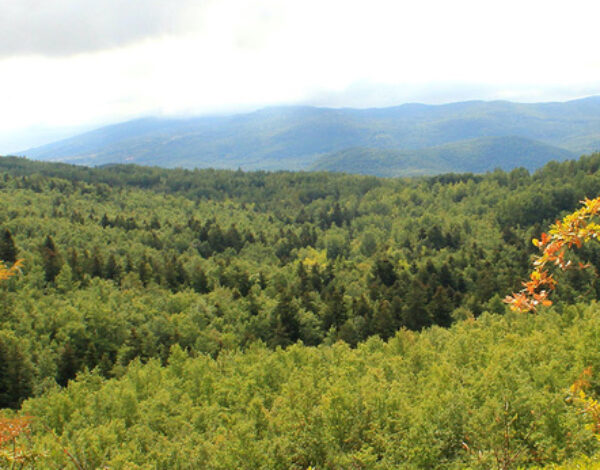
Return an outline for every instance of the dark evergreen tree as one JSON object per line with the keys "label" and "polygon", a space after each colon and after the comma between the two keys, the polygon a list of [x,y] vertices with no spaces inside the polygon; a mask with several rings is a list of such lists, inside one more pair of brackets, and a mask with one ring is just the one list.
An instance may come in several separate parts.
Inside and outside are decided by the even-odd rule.
{"label": "dark evergreen tree", "polygon": [[6,264],[11,265],[17,260],[17,249],[14,243],[11,233],[7,228],[2,233],[0,237],[0,260],[4,261]]}
{"label": "dark evergreen tree", "polygon": [[335,224],[336,226],[341,227],[343,224],[344,220],[344,216],[338,202],[336,202],[333,207],[332,212],[332,214],[330,218],[331,222]]}
{"label": "dark evergreen tree", "polygon": [[378,259],[373,268],[372,274],[376,280],[382,283],[388,287],[392,286],[396,282],[397,276],[395,270],[392,264],[389,260],[385,259]]}
{"label": "dark evergreen tree", "polygon": [[280,346],[284,347],[297,341],[300,337],[300,324],[298,316],[298,310],[294,303],[290,294],[285,291],[281,296],[273,312],[271,321],[272,331],[270,343],[274,346]]}
{"label": "dark evergreen tree", "polygon": [[234,223],[234,225],[230,226],[223,236],[224,238],[224,242],[225,246],[231,247],[238,252],[240,251],[243,246],[244,242]]}
{"label": "dark evergreen tree", "polygon": [[77,355],[70,343],[66,343],[60,353],[60,357],[58,363],[58,367],[56,379],[57,383],[62,386],[66,386],[69,380],[74,379],[78,371],[80,370],[81,360]]}
{"label": "dark evergreen tree", "polygon": [[2,331],[0,334],[0,408],[17,408],[23,400],[32,394],[33,388],[34,371],[30,361],[21,349],[17,338]]}
{"label": "dark evergreen tree", "polygon": [[197,292],[203,294],[209,292],[208,279],[204,271],[200,265],[197,264],[192,267],[190,274],[190,286]]}
{"label": "dark evergreen tree", "polygon": [[453,311],[454,307],[452,297],[448,295],[448,293],[446,289],[440,285],[438,285],[434,294],[431,300],[427,305],[427,309],[431,318],[433,319],[433,323],[441,326],[448,327],[452,322],[451,312]]}
{"label": "dark evergreen tree", "polygon": [[397,324],[394,320],[394,316],[392,312],[392,308],[390,302],[384,299],[381,303],[374,308],[371,327],[370,328],[374,333],[378,335],[383,339],[387,339],[393,335],[397,328]]}
{"label": "dark evergreen tree", "polygon": [[402,310],[402,324],[407,328],[413,330],[419,330],[432,324],[432,319],[430,314],[426,307],[427,301],[427,288],[420,282],[416,279],[413,279],[408,290]]}
{"label": "dark evergreen tree", "polygon": [[133,272],[135,269],[134,263],[132,258],[130,254],[128,252],[125,257],[125,261],[124,270],[126,273]]}
{"label": "dark evergreen tree", "polygon": [[47,236],[43,244],[40,248],[45,276],[45,280],[49,283],[53,282],[60,271],[63,262],[62,258],[57,249],[51,236]]}
{"label": "dark evergreen tree", "polygon": [[83,280],[83,272],[84,274],[83,268],[79,260],[79,256],[77,250],[74,248],[69,248],[67,252],[67,261],[71,269],[73,281],[79,281],[79,282]]}
{"label": "dark evergreen tree", "polygon": [[137,269],[139,277],[145,287],[152,278],[153,274],[153,270],[151,265],[145,253],[141,258],[138,264]]}
{"label": "dark evergreen tree", "polygon": [[324,331],[328,331],[333,326],[337,331],[347,319],[347,313],[344,300],[344,287],[329,289],[325,292],[323,297],[326,302],[326,306],[323,312],[322,322]]}
{"label": "dark evergreen tree", "polygon": [[300,262],[298,265],[296,272],[296,276],[298,280],[297,285],[296,294],[300,295],[308,291],[310,288],[309,280],[304,263]]}
{"label": "dark evergreen tree", "polygon": [[104,273],[104,268],[103,263],[102,256],[98,248],[94,247],[90,262],[89,274],[93,277],[102,277]]}
{"label": "dark evergreen tree", "polygon": [[149,228],[152,230],[159,230],[161,227],[161,225],[156,215],[153,215],[153,216],[149,225]]}
{"label": "dark evergreen tree", "polygon": [[121,268],[112,252],[107,259],[106,263],[104,267],[104,278],[109,279],[119,282],[121,275]]}
{"label": "dark evergreen tree", "polygon": [[173,290],[177,290],[178,289],[187,283],[188,279],[187,273],[184,268],[180,260],[174,255],[166,261],[164,269],[165,273],[165,280],[169,288]]}

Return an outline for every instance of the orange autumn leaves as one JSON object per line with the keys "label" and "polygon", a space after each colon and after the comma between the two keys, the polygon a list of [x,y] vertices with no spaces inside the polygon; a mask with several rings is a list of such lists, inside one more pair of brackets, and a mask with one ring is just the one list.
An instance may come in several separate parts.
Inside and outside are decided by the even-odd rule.
{"label": "orange autumn leaves", "polygon": [[22,260],[17,260],[10,268],[6,266],[2,260],[0,260],[0,281],[3,281],[20,272],[22,265]]}
{"label": "orange autumn leaves", "polygon": [[[29,434],[30,430],[31,418],[27,417],[5,418],[0,416],[0,460],[8,461],[11,465],[11,469],[16,464],[23,464],[31,458],[31,455],[16,444],[18,438]],[[22,260],[18,260],[14,265],[9,268],[0,259],[0,281],[3,281],[18,273],[22,265]]]}
{"label": "orange autumn leaves", "polygon": [[29,427],[32,419],[28,417],[21,417],[19,418],[0,418],[0,448],[9,443],[11,443],[20,435],[29,433]]}
{"label": "orange autumn leaves", "polygon": [[1,464],[3,462],[7,463],[12,468],[20,468],[27,463],[33,461],[35,458],[34,454],[19,445],[18,440],[29,435],[30,431],[31,417],[26,417],[6,418],[0,417],[0,468],[4,468]]}
{"label": "orange autumn leaves", "polygon": [[[600,225],[592,220],[600,213],[600,197],[593,199],[586,199],[582,201],[583,207],[556,222],[547,233],[542,234],[541,239],[534,239],[533,244],[539,248],[541,252],[533,261],[534,267],[529,280],[523,283],[524,288],[518,292],[506,297],[504,301],[508,304],[512,310],[522,312],[534,312],[540,305],[548,306],[553,303],[547,298],[556,285],[556,281],[547,269],[551,266],[556,266],[562,270],[572,268],[572,262],[565,257],[567,250],[574,246],[580,248],[583,244],[600,236]],[[579,263],[578,267],[582,269],[589,266]]]}
{"label": "orange autumn leaves", "polygon": [[590,381],[592,374],[592,368],[591,366],[584,369],[580,376],[571,386],[568,394],[567,401],[572,403],[579,408],[581,414],[585,415],[589,421],[588,427],[599,440],[600,438],[600,403],[594,398],[586,393],[592,388]]}

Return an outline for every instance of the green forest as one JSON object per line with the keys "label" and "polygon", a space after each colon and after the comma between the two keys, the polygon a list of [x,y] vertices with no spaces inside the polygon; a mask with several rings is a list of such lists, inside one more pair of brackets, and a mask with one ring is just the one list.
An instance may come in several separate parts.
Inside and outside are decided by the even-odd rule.
{"label": "green forest", "polygon": [[600,307],[595,303],[600,295],[600,246],[585,244],[573,257],[592,267],[561,272],[552,305],[532,314],[512,313],[501,299],[522,287],[538,249],[530,242],[556,220],[578,208],[582,199],[600,196],[600,153],[574,161],[552,162],[533,173],[523,169],[414,178],[387,178],[327,173],[163,169],[123,164],[95,168],[0,157],[0,259],[8,266],[22,259],[22,272],[0,283],[0,417],[31,417],[27,435],[14,440],[24,455],[17,463],[0,435],[0,468],[157,469],[326,469],[593,468],[600,459],[600,445],[592,416],[569,398],[569,387],[588,369],[591,397],[600,392]]}

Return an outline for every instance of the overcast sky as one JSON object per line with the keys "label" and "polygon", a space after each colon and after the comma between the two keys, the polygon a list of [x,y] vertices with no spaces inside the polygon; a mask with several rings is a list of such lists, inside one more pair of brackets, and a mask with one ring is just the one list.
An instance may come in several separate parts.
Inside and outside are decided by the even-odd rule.
{"label": "overcast sky", "polygon": [[561,101],[600,93],[600,60],[598,30],[600,3],[594,0],[517,0],[387,0],[0,0],[0,154],[19,150],[95,126],[145,115],[174,115],[242,111],[273,104],[304,104],[361,107],[394,105],[406,102],[440,103],[470,99],[508,99],[518,101]]}

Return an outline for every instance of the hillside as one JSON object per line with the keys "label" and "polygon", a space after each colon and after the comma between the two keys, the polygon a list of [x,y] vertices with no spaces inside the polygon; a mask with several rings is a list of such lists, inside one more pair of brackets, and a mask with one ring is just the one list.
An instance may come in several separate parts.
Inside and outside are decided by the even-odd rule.
{"label": "hillside", "polygon": [[353,148],[320,157],[309,169],[316,171],[332,171],[390,177],[399,176],[429,175],[452,172],[472,172],[481,173],[499,168],[505,170],[522,167],[532,170],[539,168],[551,160],[560,161],[575,157],[575,154],[563,149],[520,137],[483,137],[462,141],[454,142],[438,146],[414,150],[397,150],[366,148]]}
{"label": "hillside", "polygon": [[[592,268],[560,274],[552,305],[529,317],[508,311],[501,298],[521,288],[537,248],[530,242],[553,221],[578,207],[580,199],[600,195],[600,153],[574,160],[549,163],[531,175],[525,168],[482,174],[451,174],[414,178],[387,178],[319,172],[257,172],[171,169],[119,164],[98,168],[0,157],[0,259],[9,264],[23,258],[23,273],[0,283],[0,427],[14,412],[33,417],[30,436],[17,444],[36,455],[38,468],[195,468],[224,469],[391,468],[488,469],[500,466],[499,455],[511,455],[511,468],[540,466],[599,458],[600,445],[576,403],[567,402],[568,388],[587,367],[599,370],[600,245],[589,243],[571,257],[574,263],[589,262]],[[12,451],[0,441],[0,468]],[[599,389],[597,375],[590,376],[590,394]]]}
{"label": "hillside", "polygon": [[[98,373],[84,374],[66,390],[55,390],[25,403],[24,413],[42,417],[44,425],[60,431],[61,443],[42,431],[33,436],[34,449],[47,455],[41,460],[50,468],[70,465],[63,448],[75,453],[88,468],[204,468],[217,470],[258,469],[356,468],[373,470],[400,469],[500,469],[504,459],[511,461],[503,468],[556,468],[551,464],[580,458],[566,469],[597,468],[597,457],[584,466],[583,456],[594,454],[599,447],[577,407],[564,401],[569,387],[591,362],[596,368],[599,349],[593,337],[600,334],[600,310],[596,305],[572,307],[563,316],[553,310],[538,317],[486,315],[475,321],[461,321],[447,331],[436,327],[417,334],[403,330],[386,343],[374,338],[353,349],[343,343],[315,348],[297,344],[285,350],[271,351],[259,344],[245,352],[230,351],[214,359],[206,356],[190,357],[179,348],[172,348],[168,366],[161,367],[159,361],[134,362],[120,379],[104,380]],[[509,440],[504,439],[508,423]]]}
{"label": "hillside", "polygon": [[[434,106],[430,105],[408,104],[396,107],[373,109],[335,109],[304,107],[269,108],[247,114],[187,119],[169,119],[147,118],[109,126],[48,145],[16,152],[34,159],[61,161],[90,165],[101,165],[109,163],[134,163],[167,167],[290,170],[308,169],[323,155],[355,148],[422,151],[424,156],[431,154],[428,148],[486,137],[522,138],[553,146],[552,155],[562,149],[576,155],[597,150],[600,146],[600,97],[590,98],[562,103],[523,104],[499,101],[490,102],[474,101]],[[447,171],[478,171],[495,165],[477,163],[473,166],[442,168],[437,163],[424,162],[413,172],[420,173]],[[529,159],[538,166],[549,159],[541,146]],[[531,143],[526,140],[525,153],[533,151]]]}

